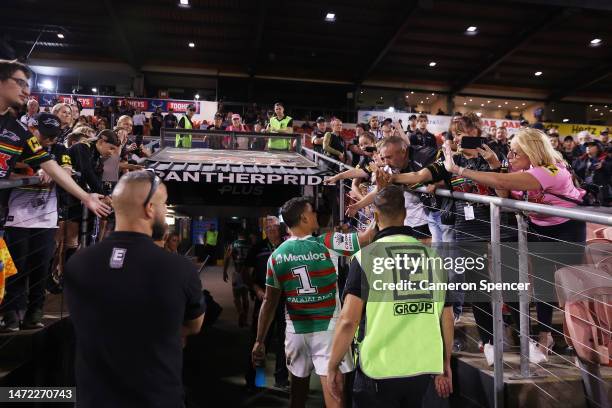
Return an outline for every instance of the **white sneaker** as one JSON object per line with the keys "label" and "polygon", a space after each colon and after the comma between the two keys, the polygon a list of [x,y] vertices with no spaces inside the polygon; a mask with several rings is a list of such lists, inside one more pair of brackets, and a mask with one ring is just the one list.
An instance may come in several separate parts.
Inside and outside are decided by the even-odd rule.
{"label": "white sneaker", "polygon": [[484,345],[484,353],[488,366],[493,366],[494,364],[494,348],[492,344],[488,343]]}
{"label": "white sneaker", "polygon": [[543,362],[547,362],[548,360],[547,355],[542,352],[538,346],[538,343],[535,341],[530,339],[529,344],[529,361],[534,364],[539,364]]}

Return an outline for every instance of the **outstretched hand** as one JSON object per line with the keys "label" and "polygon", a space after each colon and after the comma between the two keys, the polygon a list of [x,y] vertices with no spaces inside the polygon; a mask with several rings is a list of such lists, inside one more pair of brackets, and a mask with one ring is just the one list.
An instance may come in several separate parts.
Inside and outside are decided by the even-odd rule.
{"label": "outstretched hand", "polygon": [[443,146],[443,151],[445,160],[444,163],[445,168],[449,173],[453,173],[457,171],[457,167],[454,162],[452,149],[449,141],[446,141]]}

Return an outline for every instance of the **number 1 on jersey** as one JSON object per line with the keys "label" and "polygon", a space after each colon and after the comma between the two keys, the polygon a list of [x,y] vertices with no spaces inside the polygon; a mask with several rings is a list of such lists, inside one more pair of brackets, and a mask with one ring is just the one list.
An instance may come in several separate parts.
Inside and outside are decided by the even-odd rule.
{"label": "number 1 on jersey", "polygon": [[300,281],[300,286],[297,290],[297,293],[301,295],[304,294],[314,294],[318,292],[317,288],[312,285],[309,274],[308,275],[308,270],[306,266],[299,266],[301,267],[293,268],[292,271],[293,275],[298,277]]}

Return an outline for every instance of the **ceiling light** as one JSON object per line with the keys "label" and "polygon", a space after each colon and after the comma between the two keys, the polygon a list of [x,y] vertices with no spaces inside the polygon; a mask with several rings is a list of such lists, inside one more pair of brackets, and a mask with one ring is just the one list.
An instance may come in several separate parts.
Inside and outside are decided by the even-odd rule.
{"label": "ceiling light", "polygon": [[180,6],[189,6],[189,0],[180,0],[179,3]]}
{"label": "ceiling light", "polygon": [[476,26],[468,26],[465,32],[466,35],[476,35],[478,32],[478,30]]}
{"label": "ceiling light", "polygon": [[387,111],[390,112],[395,112],[395,108],[391,106],[389,107],[388,107]]}
{"label": "ceiling light", "polygon": [[564,118],[562,121],[565,123],[569,122],[569,119],[568,118]]}
{"label": "ceiling light", "polygon": [[499,105],[496,107],[500,108],[503,106]]}
{"label": "ceiling light", "polygon": [[598,108],[593,109],[595,110],[596,113],[598,110]]}
{"label": "ceiling light", "polygon": [[190,48],[194,48],[195,47],[195,43],[193,42],[189,42],[188,45]]}
{"label": "ceiling light", "polygon": [[507,105],[508,103],[506,100],[505,104]]}
{"label": "ceiling light", "polygon": [[476,114],[479,118],[480,116],[481,118],[482,114],[481,112],[477,112]]}
{"label": "ceiling light", "polygon": [[363,94],[364,93],[363,89],[361,92],[360,90],[360,94]]}
{"label": "ceiling light", "polygon": [[470,99],[469,98],[469,102],[472,102],[474,100]]}
{"label": "ceiling light", "polygon": [[608,106],[609,105],[604,105],[604,109],[605,107],[607,110]]}
{"label": "ceiling light", "polygon": [[199,94],[195,94],[194,98],[195,96],[195,99],[200,99],[200,95]]}
{"label": "ceiling light", "polygon": [[593,107],[592,103],[590,106],[589,104],[589,107]]}
{"label": "ceiling light", "polygon": [[326,14],[325,21],[330,22],[334,22],[336,18],[336,17],[335,13],[331,12],[329,12]]}
{"label": "ceiling light", "polygon": [[426,97],[426,100],[429,100],[429,97]]}
{"label": "ceiling light", "polygon": [[484,107],[484,104],[481,104],[481,107]]}
{"label": "ceiling light", "polygon": [[92,89],[91,87],[91,91],[94,93],[98,92],[97,91],[97,88],[93,87]]}
{"label": "ceiling light", "polygon": [[550,110],[553,112],[555,112],[555,109]]}
{"label": "ceiling light", "polygon": [[64,39],[65,37],[63,33],[57,33],[57,37],[61,39]]}
{"label": "ceiling light", "polygon": [[421,104],[425,103],[423,102],[425,101],[420,101]]}
{"label": "ceiling light", "polygon": [[489,101],[488,99],[487,103],[491,103],[490,99]]}
{"label": "ceiling light", "polygon": [[610,113],[612,113],[612,110],[609,110]]}
{"label": "ceiling light", "polygon": [[431,62],[429,62],[429,66],[431,67],[435,67],[437,63],[433,61]]}
{"label": "ceiling light", "polygon": [[519,107],[517,106],[515,106],[515,109],[519,109]]}
{"label": "ceiling light", "polygon": [[463,105],[467,105],[467,102],[464,102]]}
{"label": "ceiling light", "polygon": [[599,114],[602,116],[605,114],[602,112]]}
{"label": "ceiling light", "polygon": [[381,96],[380,98],[382,101],[383,97],[383,96]]}
{"label": "ceiling light", "polygon": [[592,47],[597,47],[601,45],[602,43],[602,39],[598,38],[595,38],[591,40],[589,45]]}
{"label": "ceiling light", "polygon": [[538,71],[533,74],[536,76],[540,76],[542,75],[542,71]]}
{"label": "ceiling light", "polygon": [[48,91],[52,91],[54,90],[54,86],[53,82],[49,79],[46,79],[37,85],[41,88]]}
{"label": "ceiling light", "polygon": [[409,92],[412,94],[414,94],[414,91]]}
{"label": "ceiling light", "polygon": [[431,93],[432,96],[435,96],[435,93]]}

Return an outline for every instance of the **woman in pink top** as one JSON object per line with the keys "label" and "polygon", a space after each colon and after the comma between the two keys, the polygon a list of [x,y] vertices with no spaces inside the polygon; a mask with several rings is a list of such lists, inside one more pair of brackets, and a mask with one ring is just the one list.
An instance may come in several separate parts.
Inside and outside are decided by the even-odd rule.
{"label": "woman in pink top", "polygon": [[[586,192],[574,186],[571,174],[560,152],[554,149],[546,134],[536,129],[526,128],[519,130],[512,140],[508,158],[510,163],[511,173],[495,173],[474,171],[459,167],[452,161],[450,148],[445,146],[446,167],[448,171],[496,189],[498,195],[504,197],[511,195],[516,199],[526,199],[531,202],[569,208],[577,206]],[[529,213],[529,242],[556,242],[563,241],[584,245],[586,238],[586,223],[559,217]],[[536,306],[539,324],[539,349],[547,353],[553,344],[550,328],[552,320],[552,305],[540,301]],[[485,144],[480,152],[483,157],[496,154]],[[564,263],[581,263],[582,259],[565,260]]]}
{"label": "woman in pink top", "polygon": [[[234,146],[230,146],[232,140],[231,136],[226,136],[224,142],[225,148],[229,149],[233,149],[248,150],[248,137],[237,137],[235,140]],[[248,130],[245,125],[241,121],[240,115],[235,113],[231,117],[231,125],[225,129],[226,131],[237,132],[247,132]]]}

